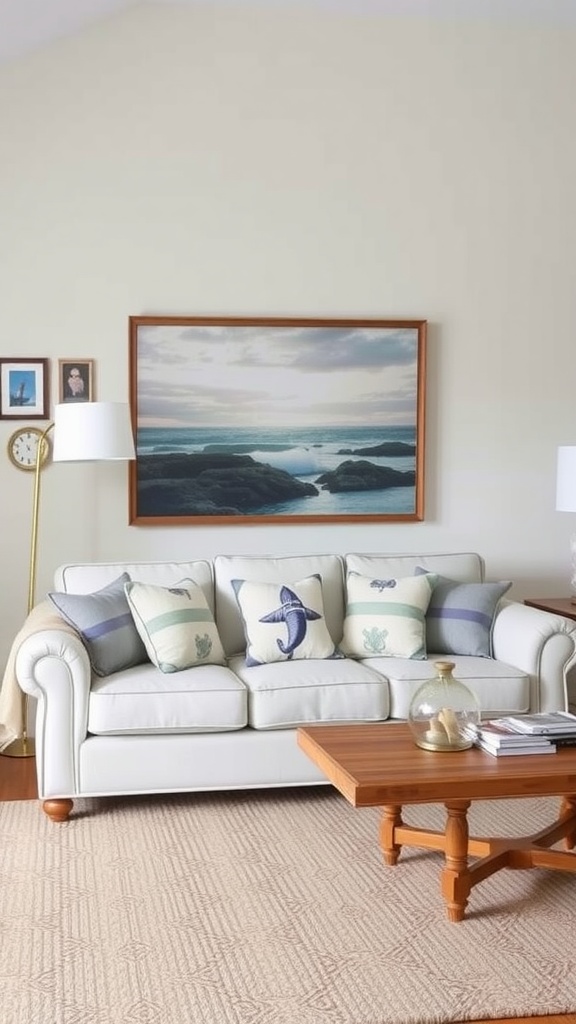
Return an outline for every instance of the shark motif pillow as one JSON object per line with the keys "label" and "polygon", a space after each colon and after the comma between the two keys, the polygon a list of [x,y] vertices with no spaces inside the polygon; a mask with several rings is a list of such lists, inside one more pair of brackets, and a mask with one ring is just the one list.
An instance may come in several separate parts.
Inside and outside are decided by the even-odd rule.
{"label": "shark motif pillow", "polygon": [[325,622],[321,579],[319,575],[313,575],[302,580],[283,584],[232,580],[232,584],[243,620],[246,639],[246,665],[253,666],[282,661],[306,659],[322,659],[342,657],[341,653],[330,636]]}

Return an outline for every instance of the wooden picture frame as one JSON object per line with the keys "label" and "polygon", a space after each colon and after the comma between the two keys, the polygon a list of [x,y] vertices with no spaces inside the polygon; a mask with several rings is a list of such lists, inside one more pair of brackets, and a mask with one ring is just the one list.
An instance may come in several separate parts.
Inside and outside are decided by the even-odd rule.
{"label": "wooden picture frame", "polygon": [[94,389],[94,359],[76,359],[68,358],[58,360],[59,382],[59,402],[63,404],[95,401]]}
{"label": "wooden picture frame", "polygon": [[0,358],[0,419],[22,420],[45,419],[49,417],[49,358],[14,358]]}
{"label": "wooden picture frame", "polygon": [[130,316],[129,325],[130,400],[138,454],[130,466],[130,524],[141,525],[375,522],[417,522],[424,517],[425,371],[427,321],[419,320]]}

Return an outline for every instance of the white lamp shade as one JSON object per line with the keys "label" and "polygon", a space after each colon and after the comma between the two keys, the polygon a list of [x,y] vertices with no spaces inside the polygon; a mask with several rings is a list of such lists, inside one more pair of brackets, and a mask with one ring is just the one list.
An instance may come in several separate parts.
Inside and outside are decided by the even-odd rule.
{"label": "white lamp shade", "polygon": [[560,446],[558,450],[557,465],[556,511],[576,512],[576,446]]}
{"label": "white lamp shade", "polygon": [[106,402],[81,402],[56,405],[54,413],[54,436],[53,461],[94,461],[127,460],[136,458],[130,416],[130,410],[127,403]]}

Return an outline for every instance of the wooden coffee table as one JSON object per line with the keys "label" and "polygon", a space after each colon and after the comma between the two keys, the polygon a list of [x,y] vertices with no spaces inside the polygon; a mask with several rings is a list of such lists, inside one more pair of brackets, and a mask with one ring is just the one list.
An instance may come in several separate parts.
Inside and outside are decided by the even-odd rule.
{"label": "wooden coffee table", "polygon": [[[298,744],[347,800],[355,807],[383,806],[383,816],[380,828],[380,841],[385,864],[396,865],[403,844],[444,851],[445,865],[440,878],[449,921],[462,921],[472,887],[503,867],[518,868],[544,867],[576,872],[576,853],[569,852],[576,845],[576,748],[559,749],[555,754],[494,757],[477,749],[449,752],[427,751],[416,747],[407,724],[318,725],[298,729]],[[468,831],[467,812],[472,800],[558,796],[562,798],[558,818],[551,826],[535,834],[521,838],[471,838]],[[446,809],[446,825],[444,833],[409,826],[402,821],[403,804],[443,803]],[[563,838],[566,850],[549,849]],[[469,865],[468,856],[479,858]]]}

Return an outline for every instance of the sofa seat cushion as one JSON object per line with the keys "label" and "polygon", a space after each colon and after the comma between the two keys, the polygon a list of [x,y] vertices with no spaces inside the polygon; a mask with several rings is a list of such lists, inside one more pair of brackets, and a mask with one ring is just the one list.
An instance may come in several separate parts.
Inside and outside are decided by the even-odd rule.
{"label": "sofa seat cushion", "polygon": [[154,666],[148,663],[93,682],[89,698],[88,719],[88,732],[95,734],[116,734],[225,731],[243,728],[247,723],[247,690],[236,675],[224,666],[204,665],[169,674],[163,673]]}
{"label": "sofa seat cushion", "polygon": [[[530,698],[531,677],[526,673],[506,663],[482,657],[449,655],[449,660],[455,664],[453,676],[470,687],[480,701],[482,718],[493,717],[514,712],[527,712],[531,707]],[[430,655],[427,661],[416,661],[412,659],[386,658],[371,658],[368,663],[371,669],[376,670],[388,680],[390,695],[390,716],[394,719],[407,719],[411,700],[418,687],[435,676],[434,660],[446,660],[446,655]]]}
{"label": "sofa seat cushion", "polygon": [[229,665],[246,686],[248,693],[248,724],[256,729],[267,729],[293,727],[308,723],[328,722],[377,721],[387,719],[389,712],[388,683],[372,668],[347,658],[332,660],[309,659],[248,667],[243,655],[230,659]]}

